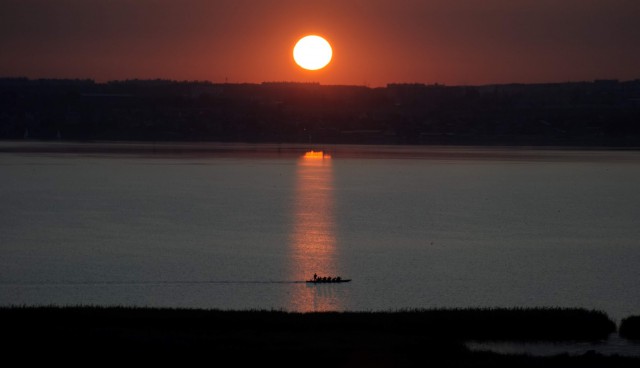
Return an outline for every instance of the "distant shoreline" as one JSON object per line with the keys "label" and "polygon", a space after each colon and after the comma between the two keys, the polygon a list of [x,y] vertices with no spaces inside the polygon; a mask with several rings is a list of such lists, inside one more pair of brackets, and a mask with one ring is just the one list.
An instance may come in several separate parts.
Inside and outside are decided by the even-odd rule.
{"label": "distant shoreline", "polygon": [[640,147],[640,81],[599,80],[587,82],[541,84],[516,84],[473,86],[453,86],[417,84],[390,84],[382,88],[369,88],[358,86],[330,86],[300,83],[228,84],[159,80],[133,80],[98,83],[88,80],[39,80],[0,78],[0,139],[31,139],[85,141],[227,142],[323,144],[522,146],[575,147]]}
{"label": "distant shoreline", "polygon": [[213,156],[227,154],[290,155],[301,155],[310,150],[323,151],[334,153],[341,153],[347,156],[380,156],[387,154],[399,157],[405,155],[414,157],[420,153],[433,158],[441,155],[464,156],[465,150],[478,150],[484,152],[474,153],[474,157],[484,157],[501,156],[506,153],[526,155],[531,152],[547,153],[554,152],[639,152],[640,147],[604,146],[553,146],[485,145],[465,145],[391,144],[343,144],[297,143],[211,142],[167,141],[94,141],[16,140],[0,140],[0,153],[73,153],[138,154],[179,155],[200,154]]}

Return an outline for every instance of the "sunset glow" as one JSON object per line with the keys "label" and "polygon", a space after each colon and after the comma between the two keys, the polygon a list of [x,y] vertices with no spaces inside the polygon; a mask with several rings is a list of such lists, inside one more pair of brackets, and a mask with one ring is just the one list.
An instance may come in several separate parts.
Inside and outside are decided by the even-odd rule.
{"label": "sunset glow", "polygon": [[[328,85],[364,85],[382,87],[390,83],[437,83],[449,85],[471,85],[501,83],[540,83],[610,79],[632,80],[637,78],[640,61],[638,2],[631,0],[565,0],[558,2],[525,0],[519,1],[498,0],[484,1],[407,0],[400,2],[388,0],[372,0],[365,2],[329,0],[318,2],[279,0],[274,1],[148,0],[124,1],[71,0],[65,1],[37,0],[0,2],[2,56],[0,70],[5,77],[52,78],[89,78],[101,81],[136,79],[204,80],[216,83],[258,83],[273,81],[317,82]],[[298,38],[308,34],[326,35],[333,51],[328,67],[312,72],[299,66],[291,55]]]}

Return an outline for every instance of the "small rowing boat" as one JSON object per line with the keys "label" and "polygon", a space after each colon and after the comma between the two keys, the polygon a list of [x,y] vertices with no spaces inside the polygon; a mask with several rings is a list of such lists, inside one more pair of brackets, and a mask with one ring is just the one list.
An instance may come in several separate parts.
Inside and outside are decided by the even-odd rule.
{"label": "small rowing boat", "polygon": [[350,279],[343,279],[340,277],[318,277],[314,274],[314,278],[310,280],[307,280],[306,283],[311,283],[315,284],[324,283],[340,283],[349,282],[352,280]]}

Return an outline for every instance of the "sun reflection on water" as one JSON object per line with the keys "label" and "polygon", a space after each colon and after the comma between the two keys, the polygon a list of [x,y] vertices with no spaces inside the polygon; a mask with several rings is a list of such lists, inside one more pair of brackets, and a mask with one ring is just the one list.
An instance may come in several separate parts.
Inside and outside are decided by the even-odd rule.
{"label": "sun reflection on water", "polygon": [[315,151],[311,150],[311,151],[306,152],[303,157],[303,161],[313,159],[329,159],[332,157],[328,154],[327,154],[323,151]]}
{"label": "sun reflection on water", "polygon": [[[295,191],[295,203],[293,209],[293,224],[291,236],[291,268],[292,278],[297,280],[310,279],[315,272],[320,276],[337,276],[338,272],[336,263],[337,259],[334,210],[332,162],[329,155],[321,151],[309,151],[298,160]],[[306,311],[335,310],[342,308],[338,288],[343,285],[322,285],[307,284],[298,286],[292,297],[291,303],[294,309]]]}

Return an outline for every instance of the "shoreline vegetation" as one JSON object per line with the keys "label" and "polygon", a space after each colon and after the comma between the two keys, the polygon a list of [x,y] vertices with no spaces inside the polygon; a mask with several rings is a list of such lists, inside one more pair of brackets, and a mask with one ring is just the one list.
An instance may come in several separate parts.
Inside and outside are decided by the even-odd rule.
{"label": "shoreline vegetation", "polygon": [[559,83],[446,86],[439,84],[390,84],[384,87],[322,85],[315,83],[269,82],[259,84],[236,84],[199,81],[147,80],[125,80],[100,83],[92,80],[7,78],[0,77],[0,140],[134,141],[165,142],[217,142],[414,145],[538,146],[589,147],[640,147],[640,79],[626,81],[610,80]]}
{"label": "shoreline vegetation", "polygon": [[621,337],[628,339],[636,340],[640,340],[640,316],[630,316],[621,320],[619,331]]}
{"label": "shoreline vegetation", "polygon": [[[37,359],[67,354],[65,360],[102,359],[118,361],[122,359],[156,362],[195,360],[205,357],[215,364],[227,362],[240,365],[273,363],[289,366],[411,366],[435,363],[439,366],[564,366],[637,366],[640,359],[589,353],[579,356],[562,355],[551,357],[539,357],[470,351],[465,345],[465,341],[516,341],[521,342],[602,341],[616,330],[616,325],[604,312],[575,308],[550,308],[422,309],[381,312],[321,312],[303,313],[272,310],[227,311],[219,310],[145,308],[133,307],[23,307],[0,307],[0,319],[3,350],[13,355]],[[637,317],[623,320],[623,325]]]}

